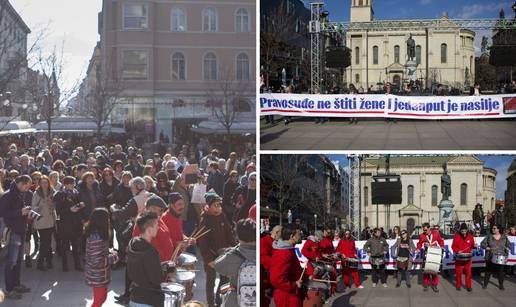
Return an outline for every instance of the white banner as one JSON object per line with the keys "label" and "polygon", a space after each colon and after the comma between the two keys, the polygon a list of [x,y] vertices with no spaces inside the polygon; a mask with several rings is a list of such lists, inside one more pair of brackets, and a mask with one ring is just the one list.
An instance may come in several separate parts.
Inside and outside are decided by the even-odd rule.
{"label": "white banner", "polygon": [[276,114],[288,116],[343,117],[377,117],[400,118],[429,119],[460,119],[483,118],[505,118],[516,117],[516,95],[454,96],[407,96],[385,95],[322,95],[300,94],[260,94],[260,109],[261,115],[272,115]]}
{"label": "white banner", "polygon": [[[442,270],[455,269],[455,253],[451,250],[452,239],[446,239],[445,241],[444,252],[442,262]],[[473,258],[472,259],[472,267],[485,267],[485,262],[484,257],[485,253],[484,249],[480,247],[480,243],[483,239],[483,237],[475,237],[475,242],[478,248],[472,251]],[[371,269],[371,266],[369,262],[369,258],[363,248],[366,241],[357,241],[355,242],[357,253],[357,258],[360,260],[359,265],[359,269]],[[509,236],[510,243],[510,250],[507,265],[516,265],[516,236]],[[396,257],[392,257],[391,253],[392,247],[396,240],[387,240],[389,247],[388,253],[385,258],[387,264],[386,268],[391,270],[396,269],[395,265]],[[422,260],[424,255],[424,249],[422,249],[419,255],[412,260],[413,264],[412,269],[421,269]],[[296,253],[302,266],[306,265],[307,259],[300,253],[305,242],[304,240],[301,244],[296,245]],[[334,241],[333,243],[336,249],[338,241]],[[415,245],[417,244],[418,240],[413,240]]]}

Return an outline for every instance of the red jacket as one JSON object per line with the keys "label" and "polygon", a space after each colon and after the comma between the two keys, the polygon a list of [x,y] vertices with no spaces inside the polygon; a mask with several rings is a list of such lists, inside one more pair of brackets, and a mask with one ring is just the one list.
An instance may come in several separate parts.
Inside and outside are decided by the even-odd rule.
{"label": "red jacket", "polygon": [[[160,257],[160,262],[169,261],[173,254],[175,247],[170,237],[171,237],[169,231],[168,227],[164,224],[162,220],[159,220],[158,231],[156,237],[152,239],[151,244],[158,252]],[[138,226],[135,225],[132,233],[133,237],[139,236],[141,233]]]}
{"label": "red jacket", "polygon": [[312,276],[313,274],[314,269],[310,262],[312,261],[316,261],[317,258],[321,258],[322,256],[318,243],[315,242],[309,239],[307,239],[304,244],[302,249],[301,252],[309,261],[307,263],[306,271],[309,276]]}
{"label": "red jacket", "polygon": [[183,231],[183,223],[180,217],[176,217],[168,211],[166,211],[161,217],[161,221],[165,223],[169,230],[170,234],[170,236],[174,245],[178,245],[178,242],[183,241],[184,236]]}
{"label": "red jacket", "polygon": [[319,249],[322,255],[323,254],[331,254],[335,253],[335,246],[334,248],[332,239],[328,238],[329,237],[324,237],[319,243]]}
{"label": "red jacket", "polygon": [[270,271],[271,263],[271,259],[273,252],[273,246],[272,248],[273,241],[272,237],[269,235],[267,235],[260,239],[260,261],[261,265],[265,268],[266,271]]}
{"label": "red jacket", "polygon": [[348,258],[357,258],[356,248],[355,243],[355,241],[351,239],[347,240],[348,239],[341,239],[338,244],[336,251],[341,254]]}
{"label": "red jacket", "polygon": [[302,303],[300,291],[295,282],[300,279],[303,271],[301,267],[294,248],[285,248],[283,249],[274,249],[273,256],[274,261],[271,262],[270,274],[271,284],[274,289],[274,301],[276,306],[287,307],[301,307]]}
{"label": "red jacket", "polygon": [[439,231],[433,230],[431,232],[432,240],[433,241],[429,242],[429,238],[426,233],[422,233],[419,238],[419,240],[417,244],[417,250],[421,249],[424,245],[424,243],[430,243],[430,246],[436,245],[435,242],[437,242],[440,247],[444,249],[444,242],[441,236],[440,235]]}
{"label": "red jacket", "polygon": [[468,233],[464,239],[461,234],[456,234],[454,237],[451,248],[456,254],[460,252],[465,253],[471,253],[471,249],[475,248],[475,241],[473,236],[469,233]]}

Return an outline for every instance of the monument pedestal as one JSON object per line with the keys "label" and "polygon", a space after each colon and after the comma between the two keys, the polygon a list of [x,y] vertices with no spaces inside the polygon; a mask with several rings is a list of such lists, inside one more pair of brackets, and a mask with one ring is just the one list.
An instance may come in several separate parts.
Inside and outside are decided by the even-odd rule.
{"label": "monument pedestal", "polygon": [[439,224],[441,229],[445,234],[449,234],[450,232],[450,224],[452,223],[453,217],[453,210],[454,206],[451,200],[441,200],[438,206],[439,210]]}
{"label": "monument pedestal", "polygon": [[416,82],[417,78],[416,76],[417,66],[417,62],[413,60],[408,60],[405,66],[406,70],[406,76],[409,82],[411,81]]}

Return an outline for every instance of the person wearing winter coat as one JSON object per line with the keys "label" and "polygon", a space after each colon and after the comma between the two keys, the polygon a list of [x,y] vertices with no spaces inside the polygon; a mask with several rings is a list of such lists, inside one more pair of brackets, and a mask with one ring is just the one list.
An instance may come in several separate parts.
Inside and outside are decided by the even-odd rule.
{"label": "person wearing winter coat", "polygon": [[141,231],[141,235],[136,237],[132,238],[129,244],[127,256],[127,273],[131,281],[130,298],[130,303],[146,304],[142,306],[164,307],[164,295],[161,289],[161,283],[165,278],[165,272],[163,272],[158,251],[151,244],[152,239],[156,237],[159,226],[159,216],[154,212],[150,212],[141,213],[136,220],[136,224]]}
{"label": "person wearing winter coat", "polygon": [[224,180],[224,176],[219,169],[218,161],[217,163],[216,161],[210,163],[209,168],[209,174],[207,180],[207,191],[214,189],[215,192],[219,195],[223,195]]}
{"label": "person wearing winter coat", "polygon": [[214,268],[220,275],[229,277],[229,290],[224,297],[222,307],[233,307],[246,306],[245,302],[256,302],[256,291],[249,293],[243,291],[239,293],[239,280],[252,288],[252,284],[256,290],[256,273],[247,275],[241,273],[245,268],[244,262],[247,261],[248,264],[256,265],[256,223],[250,219],[242,219],[236,223],[236,232],[239,244],[233,248],[228,249],[224,254],[220,256],[215,260]]}
{"label": "person wearing winter coat", "polygon": [[235,245],[231,224],[224,215],[222,211],[221,199],[219,195],[213,192],[207,192],[205,198],[207,207],[206,211],[202,214],[199,228],[204,227],[205,230],[211,230],[197,241],[203,259],[206,276],[206,294],[208,306],[211,307],[221,304],[219,295],[221,286],[228,281],[227,277],[221,275],[219,285],[216,291],[217,295],[215,297],[213,291],[216,279],[215,260],[219,255],[221,249],[231,247]]}
{"label": "person wearing winter coat", "polygon": [[[410,272],[412,265],[412,257],[415,253],[416,249],[413,240],[408,236],[408,232],[405,230],[400,231],[400,237],[397,238],[395,243],[393,246],[393,254],[397,257],[397,261],[403,258],[407,258],[406,267],[402,267],[397,265],[397,280],[396,287],[400,286],[402,278],[405,277],[406,284],[409,289],[411,287]],[[401,264],[401,260],[399,263]]]}
{"label": "person wearing winter coat", "polygon": [[[32,210],[40,214],[39,218],[34,219],[33,224],[33,228],[38,231],[40,239],[40,250],[37,262],[37,269],[45,272],[47,268],[53,268],[52,259],[52,233],[54,232],[56,225],[56,214],[54,200],[54,196],[55,192],[47,176],[43,175],[40,179],[38,188],[36,190],[33,194],[31,205]],[[46,261],[47,267],[43,266]]]}
{"label": "person wearing winter coat", "polygon": [[379,278],[382,283],[383,287],[387,287],[386,280],[387,278],[385,270],[385,262],[383,261],[385,256],[388,251],[388,244],[386,240],[382,235],[382,230],[379,228],[375,228],[373,235],[370,239],[366,241],[363,248],[367,253],[369,257],[372,269],[372,283],[373,289],[377,285]]}
{"label": "person wearing winter coat", "polygon": [[224,185],[223,200],[223,210],[229,220],[233,220],[233,215],[235,208],[232,202],[233,196],[235,192],[239,186],[238,179],[238,172],[235,170],[230,170],[229,177],[226,181]]}
{"label": "person wearing winter coat", "polygon": [[120,181],[114,177],[114,173],[112,169],[110,168],[105,168],[102,173],[102,180],[100,183],[100,190],[104,199],[104,203],[106,208],[108,209],[111,204],[113,204],[114,196],[114,192],[116,188],[120,183]]}
{"label": "person wearing winter coat", "polygon": [[[351,236],[351,232],[347,229],[344,233],[344,236],[339,242],[336,249],[336,252],[342,255],[346,258],[358,259],[356,250],[355,241]],[[343,281],[346,287],[350,287],[350,280],[349,275],[351,275],[354,281],[355,287],[361,289],[364,287],[360,283],[359,274],[357,268],[350,268],[349,266],[343,265],[342,268],[342,275]]]}
{"label": "person wearing winter coat", "polygon": [[253,172],[248,175],[248,184],[244,186],[241,186],[235,190],[233,197],[233,202],[235,203],[236,211],[235,209],[233,220],[236,221],[246,218],[248,215],[249,210],[256,202],[256,172]]}
{"label": "person wearing winter coat", "polygon": [[308,276],[313,276],[314,271],[316,262],[321,258],[322,258],[322,254],[320,250],[319,245],[323,235],[321,231],[315,231],[315,234],[313,236],[309,236],[305,242],[301,250],[301,254],[307,258],[306,268],[306,272]]}
{"label": "person wearing winter coat", "polygon": [[[471,250],[475,248],[475,241],[471,233],[468,232],[468,228],[466,223],[462,223],[460,227],[460,233],[455,234],[453,239],[451,248],[456,255],[460,253],[471,253]],[[455,260],[456,290],[460,291],[462,284],[462,277],[463,271],[465,271],[466,287],[467,291],[470,292],[472,291],[472,276],[471,267],[472,259],[464,260],[460,260],[456,258]]]}
{"label": "person wearing winter coat", "polygon": [[100,189],[100,186],[98,182],[95,178],[95,174],[92,172],[86,172],[82,175],[81,180],[77,186],[79,193],[80,200],[85,204],[84,213],[87,219],[88,218],[96,207],[105,207],[105,199]]}
{"label": "person wearing winter coat", "polygon": [[271,284],[274,289],[274,302],[275,306],[290,307],[302,307],[301,289],[304,277],[302,269],[295,251],[295,245],[301,243],[301,234],[299,230],[289,225],[284,225],[281,232],[281,238],[273,243],[273,253],[270,271],[270,278]]}
{"label": "person wearing winter coat", "polygon": [[[428,246],[438,246],[444,249],[444,241],[441,236],[439,231],[435,230],[431,228],[429,223],[422,224],[423,232],[420,236],[417,245],[417,249],[416,253],[419,253],[424,246],[425,250]],[[423,273],[423,287],[424,291],[428,291],[428,287],[432,278],[432,288],[434,292],[439,292],[437,287],[439,282],[439,278],[437,274]]]}
{"label": "person wearing winter coat", "polygon": [[282,226],[281,225],[277,225],[273,227],[270,235],[264,235],[260,240],[260,276],[261,280],[260,293],[260,301],[263,306],[270,306],[270,295],[267,295],[268,291],[270,294],[272,289],[270,285],[270,270],[272,261],[273,249],[273,242],[278,240],[280,238]]}
{"label": "person wearing winter coat", "polygon": [[504,290],[503,284],[505,275],[504,272],[504,265],[493,263],[491,260],[493,254],[501,254],[507,256],[510,250],[510,242],[508,238],[501,230],[501,226],[494,224],[491,227],[491,233],[482,240],[481,245],[486,251],[485,255],[486,263],[486,271],[484,276],[483,289],[486,289],[490,278],[492,274],[497,274],[499,285],[499,290]]}
{"label": "person wearing winter coat", "polygon": [[109,212],[104,208],[96,208],[92,213],[85,230],[85,234],[87,238],[86,244],[85,261],[85,278],[88,285],[93,288],[93,300],[92,307],[101,307],[107,298],[108,288],[110,281],[110,277],[111,265],[118,261],[118,256],[116,252],[109,252],[109,242],[111,234]]}

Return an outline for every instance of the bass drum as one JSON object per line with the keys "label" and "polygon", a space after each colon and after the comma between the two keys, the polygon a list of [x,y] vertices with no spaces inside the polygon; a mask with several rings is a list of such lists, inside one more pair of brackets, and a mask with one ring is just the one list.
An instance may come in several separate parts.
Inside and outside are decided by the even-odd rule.
{"label": "bass drum", "polygon": [[303,307],[322,307],[326,299],[326,294],[328,291],[328,286],[322,282],[309,281],[306,285],[306,293],[305,297],[303,301]]}
{"label": "bass drum", "polygon": [[434,246],[429,246],[426,253],[426,258],[424,268],[424,273],[433,274],[435,275],[439,273],[440,268],[442,259],[442,250],[440,247]]}
{"label": "bass drum", "polygon": [[175,283],[162,283],[161,286],[162,290],[164,294],[164,307],[182,307],[184,302],[185,293],[185,289],[182,285]]}

